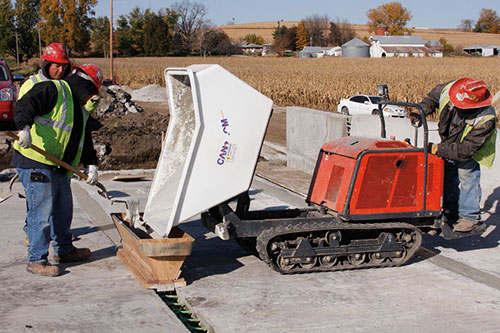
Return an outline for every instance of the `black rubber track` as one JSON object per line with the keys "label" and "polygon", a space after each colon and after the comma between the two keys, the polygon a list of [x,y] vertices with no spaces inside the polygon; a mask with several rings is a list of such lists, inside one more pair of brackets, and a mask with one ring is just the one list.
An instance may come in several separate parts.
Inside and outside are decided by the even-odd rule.
{"label": "black rubber track", "polygon": [[[257,237],[256,248],[260,258],[275,270],[283,274],[305,273],[319,271],[333,271],[353,269],[392,267],[403,265],[409,261],[419,248],[422,242],[422,235],[419,229],[411,224],[395,222],[389,223],[372,223],[368,224],[350,223],[326,222],[299,222],[295,224],[284,226],[274,226],[264,231]],[[406,249],[406,255],[404,260],[395,262],[387,259],[382,263],[372,263],[368,262],[360,265],[353,265],[344,260],[331,267],[325,267],[320,265],[310,268],[298,267],[298,265],[289,270],[283,270],[276,264],[275,259],[269,255],[270,242],[277,236],[295,234],[299,235],[319,231],[367,231],[371,230],[381,232],[387,231],[396,232],[402,231],[414,233],[416,237],[411,247]]]}

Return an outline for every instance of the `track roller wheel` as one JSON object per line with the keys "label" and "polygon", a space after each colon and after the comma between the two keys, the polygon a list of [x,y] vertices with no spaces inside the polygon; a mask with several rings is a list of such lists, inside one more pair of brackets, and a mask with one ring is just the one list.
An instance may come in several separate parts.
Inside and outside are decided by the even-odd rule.
{"label": "track roller wheel", "polygon": [[362,265],[365,261],[366,257],[366,254],[349,254],[347,258],[348,261],[351,265],[358,266]]}
{"label": "track roller wheel", "polygon": [[405,261],[406,255],[406,250],[404,247],[403,250],[399,251],[398,252],[397,254],[401,253],[400,254],[400,255],[396,257],[390,257],[390,260],[394,263],[398,264]]}
{"label": "track roller wheel", "polygon": [[370,263],[376,264],[380,264],[384,262],[386,258],[381,253],[377,252],[373,253],[372,252],[369,256],[369,259]]}
{"label": "track roller wheel", "polygon": [[326,255],[328,256],[321,256],[320,259],[320,265],[323,267],[333,267],[338,262],[338,258],[334,256],[330,256]]}
{"label": "track roller wheel", "polygon": [[310,269],[314,267],[317,263],[317,257],[309,257],[305,259],[309,261],[308,263],[303,263],[299,264],[299,266],[305,269]]}
{"label": "track roller wheel", "polygon": [[279,254],[276,260],[277,265],[280,269],[284,271],[288,271],[294,268],[295,265],[292,263],[290,263],[289,259],[286,259],[281,256],[281,254]]}

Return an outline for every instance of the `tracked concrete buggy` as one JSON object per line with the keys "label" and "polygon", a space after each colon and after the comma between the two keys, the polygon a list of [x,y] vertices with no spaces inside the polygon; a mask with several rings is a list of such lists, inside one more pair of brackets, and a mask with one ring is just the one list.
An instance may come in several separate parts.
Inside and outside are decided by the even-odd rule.
{"label": "tracked concrete buggy", "polygon": [[[423,148],[418,148],[407,142],[349,136],[324,144],[319,153],[316,166],[304,208],[254,211],[250,209],[249,191],[272,109],[273,102],[218,65],[195,65],[187,68],[167,69],[165,73],[168,90],[171,119],[144,215],[144,222],[162,236],[168,235],[171,228],[201,212],[203,225],[224,240],[235,239],[248,249],[255,251],[262,260],[281,273],[289,273],[397,266],[407,263],[422,244],[422,233],[433,229],[447,239],[479,234],[485,231],[484,224],[469,233],[454,233],[444,218],[442,206],[444,169],[442,160],[427,152],[428,128],[422,111],[417,104],[390,102],[383,103],[417,108],[422,116],[424,129]],[[378,112],[385,137],[385,125],[382,112]]]}

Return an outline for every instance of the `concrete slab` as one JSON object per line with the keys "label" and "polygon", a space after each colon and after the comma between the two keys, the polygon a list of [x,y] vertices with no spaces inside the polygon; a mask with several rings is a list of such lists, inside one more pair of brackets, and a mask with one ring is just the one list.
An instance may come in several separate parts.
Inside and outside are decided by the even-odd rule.
{"label": "concrete slab", "polygon": [[[143,332],[189,332],[186,328],[153,291],[145,290],[122,263],[116,258],[114,245],[96,226],[77,199],[75,203],[72,231],[79,239],[74,243],[78,247],[89,247],[93,252],[91,260],[84,263],[64,264],[65,275],[51,278],[36,276],[26,272],[26,258],[27,250],[24,242],[25,236],[22,228],[25,217],[25,201],[16,195],[1,204],[2,216],[2,232],[0,236],[0,278],[2,285],[0,292],[0,331],[9,332],[122,332],[126,331]],[[14,192],[24,192],[21,184],[17,182],[14,186]]]}
{"label": "concrete slab", "polygon": [[[301,332],[305,331],[324,332],[340,331],[357,332],[416,331],[443,332],[468,331],[497,331],[500,326],[500,277],[497,263],[499,258],[498,243],[499,236],[495,230],[486,235],[450,242],[437,237],[425,237],[423,245],[431,250],[423,249],[412,262],[404,267],[284,276],[271,270],[265,263],[241,249],[234,240],[222,241],[203,227],[197,218],[180,226],[195,239],[192,255],[187,258],[182,270],[188,285],[177,290],[178,295],[194,312],[204,325],[216,332],[280,332],[284,331]],[[281,208],[289,206],[303,206],[304,198],[256,177],[252,185],[252,209]],[[147,196],[148,181],[130,184],[126,190],[115,182],[103,181],[106,187],[112,191],[118,189],[123,192],[134,191],[136,197]],[[106,215],[109,210],[120,211],[97,195],[95,190],[89,191],[89,186],[81,183],[80,188],[96,201]],[[498,214],[496,210],[489,219],[498,225]],[[289,175],[280,180],[285,184]],[[485,193],[485,197],[490,197],[491,193]]]}

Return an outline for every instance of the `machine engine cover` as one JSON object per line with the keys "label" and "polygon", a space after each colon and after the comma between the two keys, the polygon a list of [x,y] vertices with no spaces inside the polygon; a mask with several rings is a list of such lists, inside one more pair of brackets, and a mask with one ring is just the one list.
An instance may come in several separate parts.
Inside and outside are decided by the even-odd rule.
{"label": "machine engine cover", "polygon": [[423,150],[400,141],[357,137],[346,137],[326,143],[321,149],[307,200],[312,203],[323,205],[347,218],[361,220],[365,219],[390,218],[398,215],[412,217],[438,215],[442,208],[442,201],[444,170],[444,164],[443,160],[434,155],[428,154],[428,163],[426,184],[425,203],[424,207],[424,194],[425,154]]}

